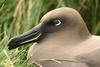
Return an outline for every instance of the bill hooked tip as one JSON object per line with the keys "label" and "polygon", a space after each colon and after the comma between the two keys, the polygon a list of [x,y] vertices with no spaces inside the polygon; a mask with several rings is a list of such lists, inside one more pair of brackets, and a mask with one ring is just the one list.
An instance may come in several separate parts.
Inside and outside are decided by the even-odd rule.
{"label": "bill hooked tip", "polygon": [[[19,46],[19,41],[17,39],[19,38],[15,37],[11,39],[10,40],[7,46],[9,50],[16,48]],[[17,44],[17,45],[16,46],[16,44]]]}

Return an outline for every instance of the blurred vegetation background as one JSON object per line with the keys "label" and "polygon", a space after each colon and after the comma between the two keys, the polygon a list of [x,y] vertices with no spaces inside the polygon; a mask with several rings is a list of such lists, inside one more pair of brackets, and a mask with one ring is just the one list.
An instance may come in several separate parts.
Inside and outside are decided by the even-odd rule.
{"label": "blurred vegetation background", "polygon": [[39,21],[42,16],[49,11],[56,8],[61,7],[65,7],[63,6],[70,7],[71,7],[79,11],[87,25],[89,30],[92,33],[90,34],[96,35],[100,35],[100,0],[0,0],[0,67],[33,67],[31,63],[27,60],[26,55],[27,57],[27,51],[30,45],[31,46],[32,44],[20,47],[16,49],[9,51],[7,48],[7,43],[8,43],[10,38],[16,35],[18,35],[28,30],[37,24],[38,24]]}

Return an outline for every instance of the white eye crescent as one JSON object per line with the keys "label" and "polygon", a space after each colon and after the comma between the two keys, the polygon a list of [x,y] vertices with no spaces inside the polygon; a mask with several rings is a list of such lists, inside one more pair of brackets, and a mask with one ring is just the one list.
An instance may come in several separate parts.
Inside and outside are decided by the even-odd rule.
{"label": "white eye crescent", "polygon": [[59,26],[62,22],[60,20],[56,20],[55,23],[56,26]]}

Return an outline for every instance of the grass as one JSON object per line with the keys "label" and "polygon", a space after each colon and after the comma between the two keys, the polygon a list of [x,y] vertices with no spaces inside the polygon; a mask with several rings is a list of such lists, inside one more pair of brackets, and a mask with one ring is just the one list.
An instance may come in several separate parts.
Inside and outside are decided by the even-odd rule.
{"label": "grass", "polygon": [[90,32],[95,35],[100,35],[100,1],[98,0],[0,0],[0,67],[32,67],[32,64],[28,61],[26,57],[27,55],[27,51],[30,45],[31,46],[32,44],[20,47],[16,49],[9,51],[7,48],[7,43],[8,43],[10,38],[14,36],[18,35],[28,30],[39,23],[40,18],[47,12],[51,10],[56,8],[65,6],[74,8],[78,10],[81,14],[83,18],[87,25]]}

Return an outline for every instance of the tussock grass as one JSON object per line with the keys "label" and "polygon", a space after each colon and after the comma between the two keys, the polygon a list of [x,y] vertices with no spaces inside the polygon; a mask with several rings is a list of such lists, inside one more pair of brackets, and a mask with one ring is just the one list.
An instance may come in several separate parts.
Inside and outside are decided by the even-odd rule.
{"label": "tussock grass", "polygon": [[16,35],[18,35],[28,30],[34,26],[39,23],[40,18],[47,12],[51,10],[56,8],[65,6],[74,8],[78,10],[81,14],[87,25],[89,30],[92,34],[99,35],[100,35],[100,4],[99,0],[0,0],[0,67],[32,67],[32,64],[28,61],[26,57],[28,48],[30,48],[28,47],[32,45],[31,44],[29,45],[23,46],[13,50],[9,51],[7,48],[7,43],[8,43],[10,38]]}

